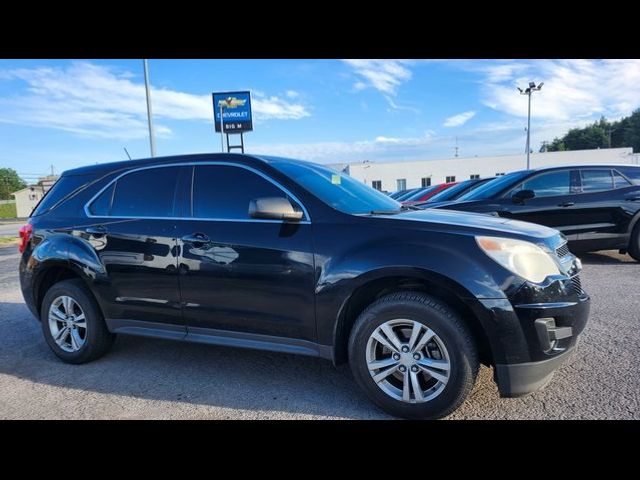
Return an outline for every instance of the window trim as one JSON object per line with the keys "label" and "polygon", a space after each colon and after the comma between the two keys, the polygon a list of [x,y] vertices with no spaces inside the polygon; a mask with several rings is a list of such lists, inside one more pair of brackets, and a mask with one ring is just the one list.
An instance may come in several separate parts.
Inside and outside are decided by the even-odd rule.
{"label": "window trim", "polygon": [[[270,177],[266,174],[252,167],[238,163],[232,162],[218,162],[211,161],[207,162],[190,162],[174,163],[141,167],[129,170],[120,174],[111,180],[86,202],[83,208],[85,215],[89,218],[137,219],[168,220],[220,221],[244,222],[259,223],[288,223],[284,220],[241,218],[207,218],[188,216],[182,216],[178,217],[172,216],[125,216],[103,215],[95,215],[90,212],[89,208],[94,201],[106,190],[121,178],[127,175],[140,171],[160,168],[189,166],[193,167],[201,165],[226,166],[241,168],[254,173],[271,183],[291,198],[299,205],[303,212],[304,218],[295,224],[311,224],[311,218],[306,208],[299,198],[278,182]],[[191,185],[191,197],[193,197],[193,182]],[[195,172],[195,168],[192,168],[192,172]],[[113,194],[115,194],[115,187]]]}

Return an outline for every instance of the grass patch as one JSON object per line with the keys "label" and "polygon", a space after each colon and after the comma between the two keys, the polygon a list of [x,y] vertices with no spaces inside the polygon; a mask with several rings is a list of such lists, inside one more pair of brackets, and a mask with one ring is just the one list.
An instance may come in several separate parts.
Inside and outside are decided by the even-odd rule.
{"label": "grass patch", "polygon": [[16,208],[16,204],[15,203],[13,204],[0,204],[0,218],[16,218],[17,214]]}
{"label": "grass patch", "polygon": [[7,237],[1,236],[0,239],[0,246],[15,244],[19,244],[19,238],[17,237]]}

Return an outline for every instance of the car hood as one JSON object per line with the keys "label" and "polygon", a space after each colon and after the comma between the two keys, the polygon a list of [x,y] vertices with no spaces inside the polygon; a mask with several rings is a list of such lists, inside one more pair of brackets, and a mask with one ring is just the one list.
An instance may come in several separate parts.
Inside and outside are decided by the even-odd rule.
{"label": "car hood", "polygon": [[503,233],[542,239],[546,239],[560,235],[557,230],[540,225],[500,217],[486,214],[448,210],[427,209],[425,210],[411,210],[394,215],[373,215],[377,218],[383,218],[393,221],[404,222],[421,222],[413,226],[419,228],[423,226],[441,226],[446,228],[463,229],[478,231],[484,231],[498,234]]}

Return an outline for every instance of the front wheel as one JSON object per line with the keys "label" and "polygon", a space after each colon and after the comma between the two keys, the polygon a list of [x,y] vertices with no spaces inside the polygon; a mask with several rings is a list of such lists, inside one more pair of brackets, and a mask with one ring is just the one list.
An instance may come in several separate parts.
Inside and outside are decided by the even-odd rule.
{"label": "front wheel", "polygon": [[628,249],[628,254],[637,261],[640,262],[640,222],[634,227],[634,228],[630,237]]}
{"label": "front wheel", "polygon": [[416,419],[432,419],[444,417],[460,406],[474,385],[479,367],[477,350],[471,334],[456,312],[444,303],[428,295],[416,292],[399,292],[382,297],[368,307],[357,319],[349,340],[349,361],[356,381],[374,403],[387,413],[398,417]]}

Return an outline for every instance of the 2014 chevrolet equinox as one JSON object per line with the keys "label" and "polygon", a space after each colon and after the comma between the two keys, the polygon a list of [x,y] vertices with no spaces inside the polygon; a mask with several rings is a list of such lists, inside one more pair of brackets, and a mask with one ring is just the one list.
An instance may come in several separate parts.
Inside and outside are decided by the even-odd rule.
{"label": "2014 chevrolet equinox", "polygon": [[461,404],[473,386],[481,362],[492,366],[501,396],[518,396],[542,387],[573,348],[588,318],[589,298],[579,283],[580,262],[568,249],[560,232],[546,227],[480,214],[408,208],[342,173],[303,161],[235,154],[208,154],[158,158],[90,166],[65,172],[22,228],[20,279],[25,302],[40,321],[46,341],[57,356],[69,363],[89,362],[106,353],[118,333],[312,355],[340,363],[348,360],[357,382],[375,404],[393,415],[410,418],[437,418],[449,414]]}

